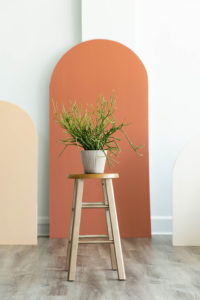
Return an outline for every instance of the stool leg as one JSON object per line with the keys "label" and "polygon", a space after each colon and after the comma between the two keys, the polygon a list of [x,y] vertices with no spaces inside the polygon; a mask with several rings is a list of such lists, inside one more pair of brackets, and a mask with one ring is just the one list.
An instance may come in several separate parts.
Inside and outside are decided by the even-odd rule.
{"label": "stool leg", "polygon": [[74,220],[74,212],[75,204],[77,189],[77,179],[75,179],[74,184],[73,196],[72,205],[71,217],[70,222],[70,226],[68,240],[67,252],[66,265],[65,270],[68,271],[69,269],[69,262],[71,254],[71,243],[72,235],[72,231]]}
{"label": "stool leg", "polygon": [[111,222],[113,233],[114,244],[116,256],[118,271],[118,276],[119,280],[125,280],[126,278],[124,267],[123,255],[122,254],[121,244],[119,230],[117,216],[115,203],[113,187],[112,183],[112,179],[105,179],[107,193],[108,197],[109,209],[110,214]]}
{"label": "stool leg", "polygon": [[73,281],[75,280],[76,264],[77,260],[77,256],[79,237],[80,224],[81,214],[82,202],[83,186],[83,179],[78,179],[77,182],[77,190],[75,203],[74,216],[74,221],[72,231],[71,253],[70,257],[69,266],[68,279],[69,281]]}
{"label": "stool leg", "polygon": [[[108,232],[108,236],[109,240],[113,240],[113,236],[112,232],[110,216],[109,211],[110,210],[106,208],[106,219]],[[112,268],[113,270],[117,270],[117,265],[115,252],[114,245],[112,244],[110,244],[110,250],[111,260]],[[105,180],[103,179],[102,179],[102,185],[104,198],[105,204],[108,204],[108,199],[107,192],[105,184]]]}

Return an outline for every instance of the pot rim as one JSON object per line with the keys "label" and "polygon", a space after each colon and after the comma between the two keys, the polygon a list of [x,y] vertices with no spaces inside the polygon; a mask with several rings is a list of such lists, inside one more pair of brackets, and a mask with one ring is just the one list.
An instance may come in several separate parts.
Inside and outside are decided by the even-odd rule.
{"label": "pot rim", "polygon": [[98,152],[96,151],[106,152],[107,154],[107,150],[102,151],[104,150],[81,150],[81,152]]}

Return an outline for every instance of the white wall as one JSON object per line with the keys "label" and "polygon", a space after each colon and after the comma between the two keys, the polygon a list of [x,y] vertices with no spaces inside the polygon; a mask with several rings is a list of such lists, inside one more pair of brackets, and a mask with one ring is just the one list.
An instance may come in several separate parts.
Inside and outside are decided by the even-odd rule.
{"label": "white wall", "polygon": [[109,39],[114,40],[120,42],[125,45],[134,50],[135,42],[135,18],[136,20],[135,11],[135,0],[82,0],[82,41],[93,39]]}
{"label": "white wall", "polygon": [[200,9],[200,0],[170,0],[166,1],[154,0],[137,0],[136,7],[136,51],[144,63],[147,69],[149,80],[149,131],[150,153],[150,187],[151,201],[152,227],[153,231],[160,231],[162,226],[164,231],[171,231],[172,199],[172,172],[174,164],[178,154],[183,147],[200,129],[200,41],[199,37],[200,21],[199,15]]}
{"label": "white wall", "polygon": [[49,128],[48,119],[49,112],[48,108],[49,96],[49,84],[52,71],[58,60],[65,52],[81,40],[81,5],[80,0],[2,0],[0,2],[0,99],[17,104],[29,114],[35,123],[38,135],[39,155],[39,200],[38,207],[39,223],[45,223],[38,228],[41,233],[48,230],[46,223],[48,223],[49,197],[48,193],[49,187],[49,160],[48,156],[49,148],[49,141],[48,132]]}
{"label": "white wall", "polygon": [[[141,59],[146,67],[149,79],[149,118],[150,184],[151,209],[152,229],[153,233],[170,233],[172,229],[172,171],[175,160],[179,152],[190,137],[200,130],[200,90],[199,86],[200,74],[200,41],[199,36],[200,20],[199,16],[200,8],[200,0],[170,0],[166,1],[154,0],[137,0],[131,1],[109,0],[109,6],[107,0],[82,0],[83,11],[82,20],[83,40],[95,38],[109,38],[123,43],[131,48]],[[133,22],[128,22],[132,18]],[[123,28],[122,32],[119,27]]]}
{"label": "white wall", "polygon": [[[108,0],[83,0],[83,16],[88,18],[87,23],[83,23],[83,39],[92,38],[96,27],[96,34],[101,27],[106,38],[110,38],[109,34],[115,34],[115,40],[119,38],[139,55],[146,67],[149,75],[149,103],[150,157],[150,180],[152,227],[154,232],[171,232],[172,168],[178,153],[191,136],[196,134],[200,127],[200,90],[199,86],[200,70],[200,41],[199,36],[200,20],[199,16],[200,6],[199,0],[170,0],[166,1],[154,0]],[[44,223],[48,222],[48,92],[50,77],[56,63],[62,54],[81,40],[81,9],[80,0],[0,0],[0,99],[14,103],[26,110],[35,122],[39,138],[39,220]],[[84,3],[90,2],[91,11],[85,10]],[[99,7],[100,3],[108,5],[106,11]],[[88,38],[84,28],[88,28],[89,20],[92,21],[91,28],[87,30]],[[121,4],[124,8],[119,15]],[[118,29],[128,27],[127,31]],[[96,13],[97,19],[94,18],[94,9]],[[113,19],[108,19],[111,12]],[[116,35],[117,31],[121,35]]]}

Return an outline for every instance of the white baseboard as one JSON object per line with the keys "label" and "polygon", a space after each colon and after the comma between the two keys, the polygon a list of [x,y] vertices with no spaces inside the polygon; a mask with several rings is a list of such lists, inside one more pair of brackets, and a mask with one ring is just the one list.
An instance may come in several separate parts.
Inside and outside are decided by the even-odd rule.
{"label": "white baseboard", "polygon": [[172,216],[151,216],[151,227],[152,235],[172,235]]}
{"label": "white baseboard", "polygon": [[[151,216],[151,225],[152,235],[171,235],[172,233],[172,216]],[[38,236],[49,236],[49,217],[38,217]]]}
{"label": "white baseboard", "polygon": [[49,217],[38,217],[38,236],[49,236]]}

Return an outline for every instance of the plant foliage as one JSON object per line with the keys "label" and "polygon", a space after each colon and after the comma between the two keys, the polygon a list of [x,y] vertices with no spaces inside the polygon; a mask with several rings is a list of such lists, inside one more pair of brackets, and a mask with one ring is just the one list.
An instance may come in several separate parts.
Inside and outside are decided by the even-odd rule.
{"label": "plant foliage", "polygon": [[[67,135],[66,139],[59,139],[60,142],[65,145],[64,148],[60,154],[61,155],[68,146],[77,146],[86,150],[102,150],[106,156],[110,166],[112,165],[111,161],[118,162],[112,156],[117,156],[120,151],[119,143],[121,139],[115,136],[116,131],[121,131],[128,142],[130,146],[139,156],[143,155],[138,152],[144,145],[138,146],[132,143],[127,134],[124,130],[123,131],[124,126],[130,125],[123,122],[118,124],[115,119],[114,114],[116,110],[116,98],[113,94],[108,101],[103,96],[99,96],[99,97],[95,105],[87,106],[87,109],[83,109],[81,106],[76,103],[72,104],[70,110],[66,111],[64,105],[60,114],[58,111],[58,107],[54,105],[54,112],[56,117],[56,121],[64,130]],[[105,150],[108,150],[110,156],[106,155]]]}

